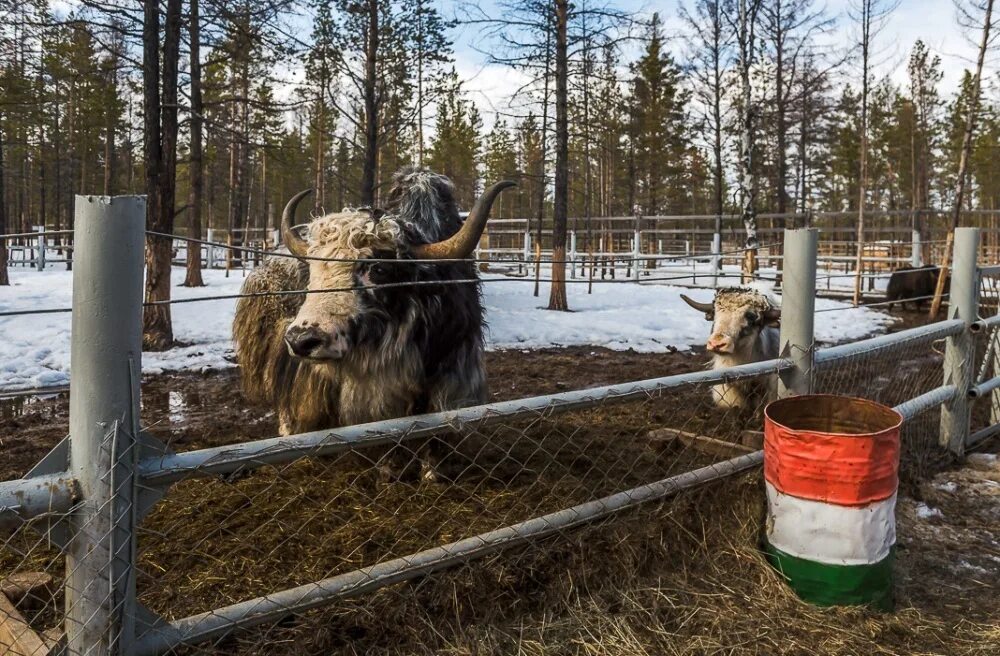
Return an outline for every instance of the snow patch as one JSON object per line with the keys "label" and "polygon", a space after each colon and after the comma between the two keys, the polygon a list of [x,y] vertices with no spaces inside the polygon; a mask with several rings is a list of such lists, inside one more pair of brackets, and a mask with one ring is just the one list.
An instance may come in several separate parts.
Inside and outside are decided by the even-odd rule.
{"label": "snow patch", "polygon": [[933,508],[922,502],[920,502],[915,507],[916,516],[920,519],[943,518],[943,514],[938,508]]}
{"label": "snow patch", "polygon": [[[710,327],[702,315],[688,307],[680,298],[681,292],[703,302],[712,300],[712,290],[692,290],[664,284],[623,282],[604,284],[595,280],[592,294],[587,294],[585,284],[569,284],[569,301],[572,312],[550,312],[544,309],[549,295],[549,284],[542,283],[538,298],[530,293],[534,280],[485,274],[484,297],[488,327],[487,348],[494,350],[588,345],[641,352],[687,351],[706,340]],[[70,360],[70,313],[0,317],[0,389],[43,387],[68,384]],[[162,353],[143,353],[144,374],[181,371],[203,372],[233,366],[231,332],[236,299],[225,299],[172,305],[175,340],[184,345]],[[0,311],[71,307],[72,301],[72,273],[53,269],[42,272],[16,267],[10,269],[11,287],[0,287]],[[882,331],[895,320],[887,314],[827,299],[816,299],[816,310],[833,310],[816,316],[816,340],[827,343],[856,340]],[[175,300],[240,293],[244,272],[203,271],[206,288],[172,287]],[[174,268],[173,284],[183,279],[183,269]],[[771,284],[757,286],[775,297]]]}

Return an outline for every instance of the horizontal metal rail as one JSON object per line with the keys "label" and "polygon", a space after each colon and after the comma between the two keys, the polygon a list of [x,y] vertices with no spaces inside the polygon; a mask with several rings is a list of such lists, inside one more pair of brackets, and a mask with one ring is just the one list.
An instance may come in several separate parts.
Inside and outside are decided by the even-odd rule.
{"label": "horizontal metal rail", "polygon": [[984,396],[995,390],[1000,389],[1000,375],[991,379],[982,382],[974,386],[968,390],[968,396],[973,399],[979,398]]}
{"label": "horizontal metal rail", "polygon": [[[139,638],[136,651],[138,656],[155,656],[180,646],[220,639],[235,631],[275,622],[293,613],[303,612],[477,559],[503,549],[514,547],[595,521],[648,502],[663,500],[681,491],[756,468],[763,463],[763,451],[757,451],[714,464],[475,536],[312,583],[281,591],[150,628]],[[894,408],[907,420],[946,401],[955,391],[954,386],[944,386]]]}
{"label": "horizontal metal rail", "polygon": [[0,527],[6,528],[19,526],[32,518],[48,513],[59,514],[68,512],[72,507],[78,494],[75,480],[66,471],[61,473],[11,481],[0,482]]}
{"label": "horizontal metal rail", "polygon": [[1000,265],[991,265],[993,266],[980,267],[980,271],[981,275],[986,276],[1000,276]]}
{"label": "horizontal metal rail", "polygon": [[853,342],[831,347],[817,351],[814,362],[817,369],[822,370],[828,366],[839,361],[863,355],[870,355],[890,350],[903,343],[918,341],[932,341],[961,333],[966,327],[965,322],[959,319],[952,319],[872,338],[857,342]]}
{"label": "horizontal metal rail", "polygon": [[970,329],[974,332],[982,332],[996,327],[1000,327],[1000,314],[976,321],[971,324]]}
{"label": "horizontal metal rail", "polygon": [[175,621],[166,626],[153,627],[138,641],[136,652],[139,656],[151,656],[162,653],[183,644],[191,644],[221,638],[235,630],[275,622],[288,615],[326,605],[335,600],[359,595],[387,586],[415,578],[533,540],[540,539],[651,501],[662,500],[683,490],[759,467],[763,461],[763,450],[752,453],[634,488],[475,536],[326,579]]}
{"label": "horizontal metal rail", "polygon": [[995,424],[984,428],[970,435],[966,448],[967,450],[976,446],[980,443],[995,436],[1000,435],[1000,424]]}
{"label": "horizontal metal rail", "polygon": [[549,416],[609,403],[622,403],[639,398],[657,397],[672,389],[688,385],[722,383],[775,374],[792,367],[788,360],[776,359],[724,369],[694,372],[630,383],[494,403],[439,413],[381,421],[340,428],[161,456],[145,459],[139,465],[141,479],[146,485],[161,486],[192,477],[206,477],[289,462],[307,456],[328,456],[362,447],[392,444],[439,434],[444,431],[460,432],[467,425],[483,426],[512,420]]}
{"label": "horizontal metal rail", "polygon": [[903,403],[895,407],[895,410],[901,414],[905,420],[909,420],[925,412],[936,408],[943,404],[952,400],[957,392],[957,388],[953,385],[943,385],[918,396]]}

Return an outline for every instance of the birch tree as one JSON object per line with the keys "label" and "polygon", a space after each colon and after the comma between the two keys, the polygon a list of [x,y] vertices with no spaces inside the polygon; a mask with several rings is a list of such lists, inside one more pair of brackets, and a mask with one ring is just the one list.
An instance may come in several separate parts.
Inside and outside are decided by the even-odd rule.
{"label": "birch tree", "polygon": [[[969,161],[980,103],[981,80],[985,56],[992,43],[991,32],[992,28],[994,0],[970,0],[964,3],[956,3],[959,13],[959,23],[968,29],[977,23],[981,24],[981,36],[971,98],[969,104],[955,185],[955,190],[950,229],[947,238],[944,260],[940,269],[934,296],[930,311],[930,317],[936,317],[940,310],[945,283],[948,277],[955,230],[959,224],[963,201],[966,191],[966,181]],[[968,321],[972,318],[962,317]]]}
{"label": "birch tree", "polygon": [[858,211],[856,233],[857,247],[856,251],[853,302],[856,307],[862,300],[862,278],[864,259],[865,231],[865,216],[867,197],[869,132],[869,109],[871,86],[871,70],[873,62],[873,41],[881,31],[888,17],[899,3],[889,0],[855,0],[852,10],[853,19],[858,23],[859,33],[858,47],[860,51],[862,80],[861,84],[859,189],[858,194]]}
{"label": "birch tree", "polygon": [[[724,159],[725,101],[727,91],[726,70],[730,64],[732,43],[730,32],[726,28],[723,3],[719,0],[697,0],[690,10],[682,6],[680,12],[681,17],[694,37],[688,41],[688,57],[691,62],[690,73],[695,85],[695,94],[702,109],[701,124],[712,154],[713,208],[715,215],[714,233],[721,235],[724,206],[724,171],[726,163]],[[715,263],[720,270],[722,261],[720,257]]]}
{"label": "birch tree", "polygon": [[735,21],[734,29],[738,56],[737,67],[739,78],[738,127],[739,137],[738,186],[741,217],[745,232],[744,254],[742,270],[744,283],[756,278],[758,242],[756,206],[756,181],[754,175],[755,137],[755,109],[753,101],[752,72],[756,42],[756,31],[762,0],[736,0],[735,16],[729,18]]}

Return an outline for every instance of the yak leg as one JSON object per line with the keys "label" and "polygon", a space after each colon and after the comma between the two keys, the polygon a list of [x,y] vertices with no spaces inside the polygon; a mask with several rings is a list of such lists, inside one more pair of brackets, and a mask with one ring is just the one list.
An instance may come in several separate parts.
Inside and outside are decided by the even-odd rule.
{"label": "yak leg", "polygon": [[716,405],[721,408],[728,409],[736,409],[743,408],[746,404],[746,399],[741,389],[736,384],[720,384],[712,387],[712,397]]}
{"label": "yak leg", "polygon": [[421,470],[421,480],[428,482],[439,482],[442,477],[440,470],[441,463],[454,448],[455,437],[431,437],[420,446],[419,455]]}

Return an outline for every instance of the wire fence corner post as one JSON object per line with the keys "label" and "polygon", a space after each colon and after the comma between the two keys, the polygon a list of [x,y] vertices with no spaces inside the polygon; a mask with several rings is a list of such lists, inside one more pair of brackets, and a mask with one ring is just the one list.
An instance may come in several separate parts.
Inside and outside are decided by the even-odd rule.
{"label": "wire fence corner post", "polygon": [[45,226],[43,225],[38,227],[38,234],[36,246],[38,251],[37,258],[37,271],[44,271],[46,264],[46,247],[47,249],[45,230]]}
{"label": "wire fence corner post", "polygon": [[82,495],[70,519],[71,539],[66,552],[65,627],[69,654],[113,655],[130,653],[135,634],[134,517],[133,497],[139,411],[139,377],[141,365],[145,198],[137,196],[113,197],[77,196],[75,207],[75,246],[78,251],[73,279],[70,400],[70,468]]}
{"label": "wire fence corner post", "polygon": [[[947,338],[944,362],[944,385],[954,385],[959,392],[947,403],[942,406],[940,433],[940,444],[957,456],[962,456],[970,434],[971,405],[966,392],[973,384],[975,352],[975,343],[971,330],[966,330]],[[949,298],[948,319],[961,319],[969,326],[977,320],[979,287],[977,259],[979,247],[980,233],[979,228],[963,227],[955,230],[952,274]]]}
{"label": "wire fence corner post", "polygon": [[919,230],[914,229],[911,233],[911,266],[914,268],[919,268],[923,267],[923,256],[922,237]]}
{"label": "wire fence corner post", "polygon": [[712,273],[711,280],[711,285],[713,289],[718,288],[718,283],[719,273],[722,269],[722,262],[721,249],[722,240],[721,229],[717,228],[713,234],[711,246]]}
{"label": "wire fence corner post", "polygon": [[811,393],[814,347],[814,323],[818,233],[816,229],[806,228],[801,229],[785,229],[784,234],[784,274],[782,280],[782,308],[779,344],[781,356],[788,358],[794,363],[793,367],[778,375],[778,394],[780,398]]}

